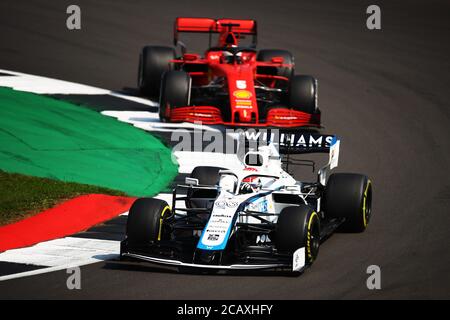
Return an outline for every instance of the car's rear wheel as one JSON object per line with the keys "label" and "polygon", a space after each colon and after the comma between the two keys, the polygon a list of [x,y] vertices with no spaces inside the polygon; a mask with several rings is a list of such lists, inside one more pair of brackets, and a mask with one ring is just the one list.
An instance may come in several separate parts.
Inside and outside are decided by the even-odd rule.
{"label": "car's rear wheel", "polygon": [[296,110],[312,114],[317,112],[317,81],[314,77],[307,75],[296,75],[291,78],[288,91],[288,104]]}
{"label": "car's rear wheel", "polygon": [[164,73],[162,77],[161,84],[161,90],[159,104],[159,116],[161,120],[166,121],[170,116],[170,110],[177,107],[187,106],[190,104],[191,82],[191,78],[187,72],[181,71],[175,71],[171,70]]}
{"label": "car's rear wheel", "polygon": [[366,176],[358,174],[346,173],[335,173],[330,176],[325,189],[324,198],[324,211],[327,216],[333,218],[343,218],[345,219],[341,227],[341,231],[348,232],[363,232],[367,227],[371,217],[372,195],[372,183]]}
{"label": "car's rear wheel", "polygon": [[193,169],[193,170],[190,176],[192,178],[198,179],[199,180],[199,184],[206,185],[216,185],[218,182],[220,177],[219,172],[221,170],[225,170],[225,169],[221,167],[207,166],[198,166]]}
{"label": "car's rear wheel", "polygon": [[[197,189],[199,190],[194,190],[188,193],[188,200],[186,200],[186,206],[189,208],[202,208],[210,206],[217,196],[217,190],[205,190]],[[192,178],[198,179],[200,185],[204,185],[213,186],[217,184],[220,178],[219,173],[220,170],[224,170],[225,169],[220,167],[206,166],[199,166],[195,167],[190,176]]]}
{"label": "car's rear wheel", "polygon": [[305,249],[305,264],[311,264],[317,258],[320,244],[320,220],[318,215],[313,209],[306,205],[302,204],[298,206],[292,206],[282,209],[278,218],[275,236],[275,245],[280,252],[293,253],[298,249],[304,247]]}
{"label": "car's rear wheel", "polygon": [[173,64],[169,61],[175,59],[176,53],[174,48],[161,46],[145,46],[141,52],[139,61],[138,78],[138,86],[142,94],[154,98],[158,98],[160,93],[161,78],[163,73],[173,68]]}
{"label": "car's rear wheel", "polygon": [[283,64],[291,64],[291,67],[259,67],[258,73],[268,74],[272,75],[281,76],[288,78],[292,78],[294,71],[294,56],[290,52],[285,50],[271,49],[263,49],[258,52],[257,57],[257,61],[267,62],[271,62],[274,57],[283,57]]}
{"label": "car's rear wheel", "polygon": [[167,231],[163,227],[163,220],[169,216],[171,212],[169,205],[165,201],[151,198],[139,198],[134,202],[129,211],[127,222],[126,231],[128,242],[129,244],[142,245],[148,244],[162,240],[168,237]]}

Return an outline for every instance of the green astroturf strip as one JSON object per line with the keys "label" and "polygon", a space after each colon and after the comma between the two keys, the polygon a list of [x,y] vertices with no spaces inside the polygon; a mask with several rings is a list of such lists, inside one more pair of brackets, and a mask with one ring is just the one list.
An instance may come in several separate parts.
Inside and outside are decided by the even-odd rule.
{"label": "green astroturf strip", "polygon": [[121,191],[133,196],[143,196],[154,195],[167,186],[177,174],[177,165],[173,163],[170,150],[153,136],[129,125],[102,115],[94,111],[65,102],[29,93],[17,91],[7,88],[0,88],[0,169],[4,171],[99,186]]}

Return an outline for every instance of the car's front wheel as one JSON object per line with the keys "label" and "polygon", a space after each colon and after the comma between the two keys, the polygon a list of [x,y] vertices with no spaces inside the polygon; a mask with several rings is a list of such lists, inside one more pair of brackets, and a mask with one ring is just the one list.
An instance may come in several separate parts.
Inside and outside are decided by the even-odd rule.
{"label": "car's front wheel", "polygon": [[288,100],[289,106],[296,110],[312,114],[317,112],[318,108],[317,101],[317,81],[314,77],[307,75],[296,75],[291,78],[288,91]]}
{"label": "car's front wheel", "polygon": [[278,250],[281,252],[293,254],[296,250],[305,247],[305,264],[312,264],[318,255],[320,243],[320,220],[318,215],[313,209],[306,205],[302,204],[298,206],[290,206],[282,209],[278,218],[275,236],[275,244]]}
{"label": "car's front wheel", "polygon": [[164,73],[162,77],[161,84],[161,90],[159,104],[159,116],[162,121],[167,120],[170,116],[170,110],[177,107],[188,106],[190,103],[191,83],[191,79],[188,73],[181,71],[175,71],[171,70]]}
{"label": "car's front wheel", "polygon": [[166,230],[163,227],[163,220],[169,216],[170,216],[171,212],[169,205],[165,201],[152,198],[139,198],[134,202],[129,211],[127,222],[126,231],[128,243],[132,245],[143,245],[152,243],[157,241],[164,240],[167,236]]}

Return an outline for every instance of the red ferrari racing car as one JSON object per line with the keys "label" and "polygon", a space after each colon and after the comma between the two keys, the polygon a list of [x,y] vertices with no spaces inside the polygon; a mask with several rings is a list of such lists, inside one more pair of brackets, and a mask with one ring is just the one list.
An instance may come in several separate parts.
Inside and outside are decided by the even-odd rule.
{"label": "red ferrari racing car", "polygon": [[[192,18],[178,17],[175,22],[174,31],[174,45],[181,47],[181,55],[177,55],[175,48],[162,46],[145,46],[141,52],[139,67],[139,87],[141,94],[160,99],[159,117],[162,121],[175,122],[200,122],[204,124],[220,124],[236,126],[258,126],[289,127],[320,126],[320,111],[317,105],[317,80],[312,76],[294,74],[294,56],[287,50],[256,50],[257,24],[255,20]],[[185,44],[178,39],[181,32],[209,34],[209,47],[203,55],[187,52]],[[239,43],[246,38],[251,39],[251,44],[244,46]],[[217,46],[211,46],[212,36],[217,37]]]}

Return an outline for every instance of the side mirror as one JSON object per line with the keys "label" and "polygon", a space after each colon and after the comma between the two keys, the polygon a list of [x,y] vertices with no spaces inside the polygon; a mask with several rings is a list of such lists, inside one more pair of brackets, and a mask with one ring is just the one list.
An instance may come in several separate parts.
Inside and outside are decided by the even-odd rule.
{"label": "side mirror", "polygon": [[182,41],[178,40],[177,39],[176,46],[179,46],[180,47],[181,55],[183,56],[185,55],[187,50],[186,47],[186,46]]}
{"label": "side mirror", "polygon": [[185,179],[185,183],[186,185],[195,186],[199,185],[199,180],[195,178],[187,177]]}
{"label": "side mirror", "polygon": [[275,56],[277,57],[272,57],[271,60],[272,63],[276,63],[281,64],[284,62],[284,58],[279,56]]}

